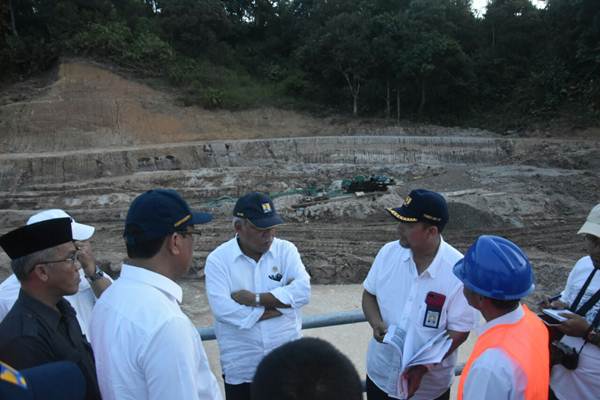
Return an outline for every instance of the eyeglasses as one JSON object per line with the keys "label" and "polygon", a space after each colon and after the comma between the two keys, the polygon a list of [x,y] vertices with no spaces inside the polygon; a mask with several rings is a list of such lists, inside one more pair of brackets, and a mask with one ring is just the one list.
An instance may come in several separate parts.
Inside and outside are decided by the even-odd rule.
{"label": "eyeglasses", "polygon": [[184,237],[191,236],[189,235],[194,235],[201,236],[202,234],[200,230],[196,230],[192,229],[191,230],[181,231],[174,232]]}
{"label": "eyeglasses", "polygon": [[41,262],[38,264],[46,264],[59,263],[66,262],[72,264],[70,265],[74,265],[77,261],[78,253],[76,252],[67,258],[59,260],[47,261]]}

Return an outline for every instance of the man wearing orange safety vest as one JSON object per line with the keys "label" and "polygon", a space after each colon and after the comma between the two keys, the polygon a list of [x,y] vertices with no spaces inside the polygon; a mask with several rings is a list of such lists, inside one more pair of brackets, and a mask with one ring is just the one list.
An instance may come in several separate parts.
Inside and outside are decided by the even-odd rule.
{"label": "man wearing orange safety vest", "polygon": [[458,400],[484,399],[489,400],[543,400],[548,398],[549,376],[549,359],[548,332],[541,320],[524,305],[520,305],[519,300],[532,292],[534,288],[533,272],[528,258],[520,248],[509,240],[495,236],[480,236],[468,250],[464,258],[454,266],[454,273],[464,284],[464,294],[470,305],[480,311],[486,321],[478,330],[479,337],[472,353],[463,370],[458,389]]}

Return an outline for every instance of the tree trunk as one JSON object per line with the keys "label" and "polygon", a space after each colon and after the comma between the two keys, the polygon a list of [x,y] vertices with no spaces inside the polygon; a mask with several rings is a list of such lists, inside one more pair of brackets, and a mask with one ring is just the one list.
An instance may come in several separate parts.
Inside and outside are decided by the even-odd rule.
{"label": "tree trunk", "polygon": [[348,86],[353,98],[353,116],[356,116],[358,112],[358,99],[360,88],[360,79],[356,77],[352,77],[352,79],[348,73],[342,71],[342,73],[347,82]]}
{"label": "tree trunk", "polygon": [[418,112],[418,116],[422,116],[426,102],[426,78],[422,76],[421,81],[421,97]]}
{"label": "tree trunk", "polygon": [[385,111],[386,119],[389,119],[391,114],[391,101],[390,96],[391,92],[390,87],[390,83],[388,79],[386,82],[386,109]]}
{"label": "tree trunk", "polygon": [[9,0],[8,5],[10,14],[11,24],[11,28],[14,36],[18,36],[18,33],[16,28],[16,24],[14,11],[13,0]]}
{"label": "tree trunk", "polygon": [[398,87],[396,91],[397,95],[396,98],[396,102],[397,106],[396,108],[397,114],[396,119],[397,117],[397,124],[399,124],[400,118],[400,88]]}

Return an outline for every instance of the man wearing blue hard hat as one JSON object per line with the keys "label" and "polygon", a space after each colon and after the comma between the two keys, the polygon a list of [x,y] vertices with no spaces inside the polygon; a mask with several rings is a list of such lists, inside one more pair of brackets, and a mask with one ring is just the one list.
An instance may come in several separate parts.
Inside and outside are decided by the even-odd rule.
{"label": "man wearing blue hard hat", "polygon": [[[462,292],[462,283],[452,274],[452,267],[463,255],[444,240],[441,234],[449,219],[447,203],[441,194],[426,189],[418,189],[410,192],[400,207],[386,209],[398,222],[398,240],[386,244],[379,251],[363,284],[362,307],[366,318],[373,330],[367,353],[367,370],[366,391],[369,400],[389,399],[393,396],[404,396],[418,400],[448,400],[457,358],[456,349],[465,341],[476,322],[476,311],[469,306]],[[450,347],[442,361],[436,364],[420,364],[404,368],[411,356],[432,340],[445,334],[451,338]],[[383,340],[389,329],[391,335],[401,338],[405,345],[402,354]],[[401,385],[406,388],[401,392],[396,389]]]}
{"label": "man wearing blue hard hat", "polygon": [[141,400],[158,399],[221,400],[221,395],[217,382],[211,371],[198,331],[179,306],[182,300],[182,289],[175,281],[187,273],[192,263],[194,236],[201,234],[194,226],[208,222],[213,218],[210,214],[192,211],[184,199],[175,190],[155,189],[139,195],[131,204],[127,215],[123,234],[129,259],[124,262],[119,279],[105,291],[93,310],[91,326],[91,337],[96,359],[100,388],[104,400],[131,399]]}
{"label": "man wearing blue hard hat", "polygon": [[534,278],[531,265],[526,255],[517,245],[506,239],[496,236],[480,236],[468,250],[464,258],[454,265],[454,274],[464,283],[464,293],[470,305],[479,310],[487,322],[478,329],[479,337],[461,375],[457,400],[522,400],[544,400],[548,398],[549,368],[548,330],[541,320],[524,305],[520,305],[520,300],[534,290]]}
{"label": "man wearing blue hard hat", "polygon": [[220,357],[225,383],[225,393],[227,400],[249,400],[251,383],[258,365],[268,352],[290,341],[301,337],[301,308],[310,301],[310,279],[295,245],[288,241],[276,238],[276,227],[283,222],[269,196],[255,191],[238,198],[233,211],[233,226],[236,236],[222,244],[208,255],[205,268],[207,296],[215,319],[215,331],[219,345]]}

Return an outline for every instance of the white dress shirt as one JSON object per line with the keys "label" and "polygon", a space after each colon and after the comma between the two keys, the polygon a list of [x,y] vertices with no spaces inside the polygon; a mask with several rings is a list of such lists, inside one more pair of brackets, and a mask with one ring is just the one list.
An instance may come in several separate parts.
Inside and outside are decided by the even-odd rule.
{"label": "white dress shirt", "polygon": [[[477,319],[477,313],[467,302],[462,292],[462,283],[453,273],[453,265],[462,258],[462,254],[441,239],[437,254],[427,269],[419,276],[410,250],[402,247],[397,240],[383,246],[377,255],[363,285],[365,290],[376,297],[381,315],[386,326],[395,325],[406,332],[410,331],[414,338],[415,350],[441,331],[448,330],[467,332],[473,328]],[[371,337],[367,354],[367,375],[378,387],[389,395],[394,393],[400,373],[401,361],[400,355],[390,345],[381,343]],[[413,400],[428,400],[441,396],[451,385],[458,355],[456,351],[440,363],[434,366],[424,376]],[[427,307],[425,302],[426,296],[430,291],[445,295],[445,301],[439,317],[439,324],[437,328],[423,326]]]}
{"label": "white dress shirt", "polygon": [[[215,319],[215,329],[220,351],[220,359],[226,384],[239,384],[252,381],[257,366],[264,356],[277,347],[287,342],[301,337],[301,307],[308,303],[310,296],[310,278],[306,271],[296,247],[288,241],[275,238],[270,248],[257,262],[243,253],[238,244],[237,239],[233,238],[218,247],[208,255],[205,268],[207,296]],[[258,322],[264,312],[264,307],[252,307],[239,304],[231,298],[231,293],[243,289],[258,293],[269,292],[282,303],[292,308],[280,308],[281,316]]]}
{"label": "white dress shirt", "polygon": [[146,269],[124,264],[119,278],[106,290],[98,301],[93,311],[91,326],[91,343],[94,350],[99,386],[104,400],[134,400],[157,399],[198,400],[221,399],[218,383],[212,373],[198,332],[190,320],[181,310],[178,303],[182,301],[182,288],[165,276]]}
{"label": "white dress shirt", "polygon": [[[92,312],[96,299],[94,292],[86,278],[82,269],[79,270],[81,280],[79,286],[78,292],[73,295],[64,297],[72,306],[75,310],[77,319],[84,335],[88,335]],[[12,307],[16,301],[21,287],[20,282],[13,273],[7,279],[0,284],[0,323]],[[111,277],[105,276],[109,279]]]}
{"label": "white dress shirt", "polygon": [[[559,399],[564,400],[574,399],[583,400],[597,400],[600,396],[600,347],[590,343],[585,344],[582,338],[565,335],[560,341],[577,351],[581,349],[578,366],[575,370],[569,370],[560,365],[553,366],[551,376],[551,388]],[[570,273],[560,300],[568,304],[572,304],[594,267],[590,257],[586,256],[578,261]],[[600,289],[600,270],[594,276],[579,304],[578,308],[582,306],[590,297]],[[597,302],[593,308],[586,315],[586,319],[590,324],[600,309],[600,302]]]}
{"label": "white dress shirt", "polygon": [[[463,400],[520,400],[524,399],[527,382],[527,378],[521,367],[505,352],[499,348],[489,348],[482,353],[472,364],[463,388]],[[521,306],[513,311],[493,320],[489,321],[477,329],[478,335],[482,334],[493,327],[502,324],[514,324],[520,321],[525,315]]]}

